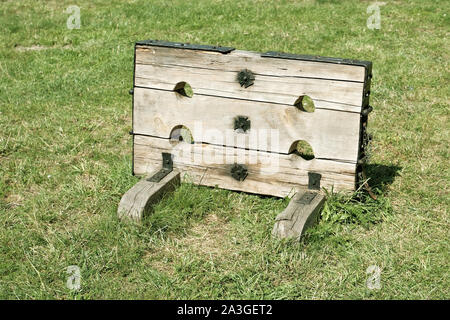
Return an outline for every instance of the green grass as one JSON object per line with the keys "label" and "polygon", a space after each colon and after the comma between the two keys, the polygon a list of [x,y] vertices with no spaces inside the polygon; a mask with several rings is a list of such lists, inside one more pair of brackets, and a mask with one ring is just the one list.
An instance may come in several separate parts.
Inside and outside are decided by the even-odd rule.
{"label": "green grass", "polygon": [[[0,229],[0,299],[102,299],[106,298],[187,299],[207,298],[326,299],[449,299],[449,107],[449,1],[388,1],[381,8],[381,30],[371,30],[366,27],[368,1],[173,1],[71,1],[0,1],[0,8]],[[278,51],[371,60],[374,64],[371,100],[374,110],[369,119],[369,128],[373,136],[369,173],[379,200],[330,194],[320,222],[301,243],[274,240],[269,236],[275,217],[287,204],[287,200],[245,194],[184,184],[170,197],[166,197],[141,226],[117,221],[116,212],[121,195],[138,180],[131,176],[131,101],[128,91],[132,87],[133,43],[144,38],[227,46],[256,51]],[[67,30],[65,9],[74,3],[81,8],[81,30]],[[66,289],[66,268],[77,264],[81,270],[81,290],[76,292]],[[382,268],[380,290],[368,290],[366,270],[371,264]]]}

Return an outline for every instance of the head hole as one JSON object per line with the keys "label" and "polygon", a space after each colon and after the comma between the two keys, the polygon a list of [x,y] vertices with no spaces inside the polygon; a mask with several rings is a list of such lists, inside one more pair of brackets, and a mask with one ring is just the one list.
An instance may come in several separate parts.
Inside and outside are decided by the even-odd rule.
{"label": "head hole", "polygon": [[176,144],[176,143],[183,142],[191,144],[194,143],[193,137],[190,130],[186,127],[182,125],[177,125],[171,130],[169,141]]}
{"label": "head hole", "polygon": [[315,158],[313,150],[310,144],[307,142],[303,140],[298,140],[293,143],[292,144],[289,150],[289,153],[294,153],[300,156],[304,159],[307,160],[311,160]]}
{"label": "head hole", "polygon": [[187,97],[192,98],[193,94],[193,90],[189,83],[182,81],[184,82],[178,82],[173,90],[183,96]]}
{"label": "head hole", "polygon": [[313,101],[310,97],[306,95],[302,95],[295,101],[294,106],[295,106],[301,110],[306,112],[310,112],[311,113],[315,111],[315,106]]}

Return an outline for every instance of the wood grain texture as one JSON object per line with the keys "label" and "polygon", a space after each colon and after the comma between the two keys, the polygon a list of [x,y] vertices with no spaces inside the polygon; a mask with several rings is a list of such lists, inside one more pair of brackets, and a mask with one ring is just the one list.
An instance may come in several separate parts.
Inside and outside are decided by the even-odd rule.
{"label": "wood grain texture", "polygon": [[[136,45],[136,55],[133,118],[134,146],[134,174],[146,174],[160,167],[162,151],[174,154],[174,166],[182,172],[182,178],[203,185],[282,197],[294,194],[308,186],[308,171],[322,174],[321,186],[329,189],[354,191],[356,167],[359,145],[360,118],[365,80],[365,68],[361,66],[310,61],[264,58],[259,53],[236,50],[227,54],[205,51],[143,46]],[[181,126],[188,127],[196,144],[177,143],[168,140],[172,130]],[[311,145],[316,159],[307,161],[292,152],[295,141],[304,140]],[[243,182],[231,178],[230,169],[234,163],[245,164],[248,170],[248,176]],[[298,98],[307,95],[314,101],[315,111],[311,113],[300,111],[294,105]],[[244,69],[252,70],[255,83],[247,88],[239,86],[237,74]],[[237,116],[247,117],[251,121],[250,130],[244,133],[234,131],[234,121]],[[175,87],[182,82],[188,83],[195,94],[191,99],[174,92]]]}
{"label": "wood grain texture", "polygon": [[[137,134],[142,134],[165,138],[169,138],[173,128],[180,125],[184,125],[191,131],[194,141],[219,145],[282,153],[288,154],[292,144],[298,140],[306,140],[311,146],[316,158],[356,162],[358,154],[360,115],[355,113],[316,109],[313,113],[301,111],[295,106],[281,105],[208,96],[195,95],[191,98],[185,97],[175,92],[140,88],[135,88],[134,95],[134,115],[133,131]],[[234,119],[239,115],[247,116],[251,122],[251,129],[245,133],[234,132]]]}
{"label": "wood grain texture", "polygon": [[[282,197],[291,196],[308,185],[308,172],[316,172],[322,174],[321,186],[328,189],[333,188],[337,191],[350,191],[354,189],[356,164],[325,160],[315,159],[307,161],[294,154],[284,155],[273,153],[204,144],[175,143],[166,139],[144,136],[134,135],[134,174],[139,175],[144,175],[155,170],[161,166],[161,152],[168,152],[172,154],[174,167],[182,172],[181,178],[199,185],[214,186],[227,189]],[[234,163],[245,164],[248,169],[248,177],[243,181],[238,181],[232,178],[230,174],[231,167]]]}
{"label": "wood grain texture", "polygon": [[[146,212],[149,212],[151,208],[156,202],[160,200],[165,193],[172,191],[180,184],[180,173],[177,171],[172,171],[159,182],[151,182],[146,179],[143,179],[136,184],[123,195],[118,207],[118,215],[120,219],[130,219],[137,222],[141,220]],[[159,161],[159,167],[151,172],[150,176],[161,168],[161,158]]]}
{"label": "wood grain texture", "polygon": [[315,196],[310,203],[300,203],[300,199],[309,191],[305,189],[306,190],[301,190],[293,196],[285,210],[278,215],[277,215],[272,234],[274,237],[283,238],[293,238],[299,241],[307,229],[315,224],[318,220],[320,212],[326,200],[323,194],[314,192]]}
{"label": "wood grain texture", "polygon": [[[326,107],[332,109],[338,109],[356,112],[360,112],[362,103],[363,83],[338,81],[322,79],[300,78],[276,76],[255,75],[254,84],[247,88],[241,87],[236,79],[239,71],[217,70],[172,66],[144,65],[136,64],[135,85],[139,87],[143,87],[167,90],[173,90],[178,82],[186,82],[190,84],[195,95],[207,95],[265,102],[293,105],[300,95],[308,95],[315,103],[320,108]],[[324,106],[320,102],[325,102]]]}
{"label": "wood grain texture", "polygon": [[227,54],[223,54],[215,52],[187,50],[183,49],[176,49],[161,47],[138,46],[136,48],[136,64],[151,64],[173,66],[181,66],[210,69],[215,70],[227,70],[238,71],[245,68],[250,69],[257,74],[273,76],[296,77],[305,77],[349,81],[364,82],[365,72],[364,68],[359,66],[295,60],[267,58],[260,57],[262,53],[238,50],[235,50]]}

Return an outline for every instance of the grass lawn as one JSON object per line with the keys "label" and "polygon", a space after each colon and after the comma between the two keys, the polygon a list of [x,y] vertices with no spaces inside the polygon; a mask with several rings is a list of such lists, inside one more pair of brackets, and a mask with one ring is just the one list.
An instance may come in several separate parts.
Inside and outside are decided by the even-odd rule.
{"label": "grass lawn", "polygon": [[[79,0],[61,1],[0,1],[0,250],[0,299],[131,299],[226,299],[450,299],[449,256],[449,60],[450,2],[442,0],[387,1],[380,7],[381,30],[367,28],[369,1],[308,0],[284,1],[102,1]],[[371,100],[374,109],[369,118],[369,130],[373,137],[368,173],[378,196],[377,201],[340,195],[329,195],[320,224],[311,230],[302,242],[276,241],[269,236],[276,216],[288,203],[288,199],[277,199],[185,184],[157,205],[155,213],[139,225],[121,223],[116,216],[117,206],[122,195],[139,180],[131,175],[131,99],[127,91],[132,87],[134,41],[152,39],[228,46],[255,51],[276,51],[368,60],[374,64]],[[372,265],[381,267],[381,289],[371,290],[366,286],[367,268]],[[74,291],[67,288],[67,267],[78,265],[81,273],[81,290]],[[81,8],[81,28],[70,30],[66,25],[70,4]]]}

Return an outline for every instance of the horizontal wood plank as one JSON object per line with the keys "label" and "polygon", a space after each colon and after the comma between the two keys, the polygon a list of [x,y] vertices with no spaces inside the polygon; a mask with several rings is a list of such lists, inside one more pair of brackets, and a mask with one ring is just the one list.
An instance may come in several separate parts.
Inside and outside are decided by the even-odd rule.
{"label": "horizontal wood plank", "polygon": [[205,51],[143,46],[138,45],[136,48],[136,64],[151,64],[173,66],[180,66],[218,70],[226,70],[237,71],[247,68],[260,75],[292,77],[305,77],[349,81],[364,82],[365,72],[364,67],[360,66],[296,60],[269,58],[261,57],[261,53],[248,51],[236,50],[226,54]]}
{"label": "horizontal wood plank", "polygon": [[[279,105],[216,97],[195,95],[191,98],[185,97],[175,92],[140,88],[135,88],[134,95],[134,116],[133,131],[137,134],[142,134],[165,138],[169,138],[172,130],[175,126],[183,125],[191,131],[195,142],[200,142],[288,154],[292,144],[298,140],[306,140],[311,146],[316,158],[356,162],[358,153],[360,115],[353,113],[316,109],[313,113],[304,112],[293,106]],[[239,115],[248,117],[251,122],[251,129],[245,133],[234,132],[234,118]]]}
{"label": "horizontal wood plank", "polygon": [[310,97],[319,108],[325,105],[329,108],[360,113],[362,102],[363,83],[317,79],[259,75],[255,75],[254,84],[247,88],[241,87],[237,79],[238,71],[220,70],[215,70],[187,67],[136,64],[135,77],[135,86],[167,90],[173,90],[178,82],[186,82],[190,84],[195,94],[215,96],[249,100],[293,105],[299,96],[306,95]]}
{"label": "horizontal wood plank", "polygon": [[[181,171],[182,179],[201,185],[214,186],[227,189],[282,197],[291,196],[299,190],[304,189],[308,184],[308,171],[322,174],[320,185],[328,189],[332,188],[338,191],[349,191],[354,190],[356,164],[316,159],[307,161],[294,154],[286,155],[203,144],[174,143],[166,139],[144,136],[134,135],[134,174],[142,175],[152,172],[161,166],[161,152],[168,152],[174,155],[173,160],[174,167]],[[231,177],[230,172],[231,167],[234,163],[245,164],[248,169],[248,175],[244,181],[238,181]]]}

